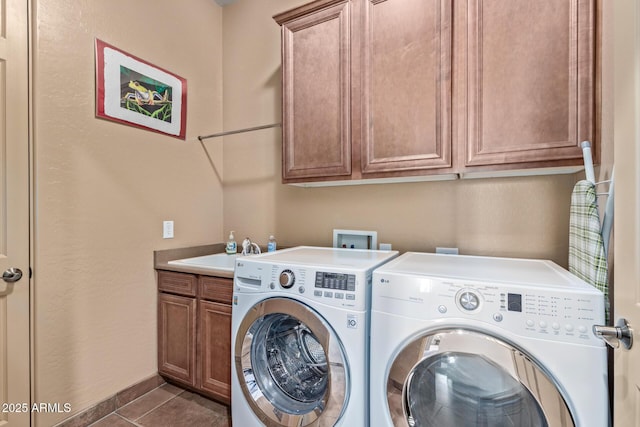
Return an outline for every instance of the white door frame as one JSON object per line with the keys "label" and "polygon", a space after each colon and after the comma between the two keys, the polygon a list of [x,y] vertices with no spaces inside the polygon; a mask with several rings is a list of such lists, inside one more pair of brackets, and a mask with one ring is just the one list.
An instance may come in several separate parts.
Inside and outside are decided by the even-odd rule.
{"label": "white door frame", "polygon": [[619,427],[635,427],[640,425],[640,332],[640,180],[640,8],[636,0],[616,0],[613,6],[614,56],[614,105],[613,110],[614,132],[615,184],[616,196],[615,200],[614,231],[615,285],[613,322],[626,317],[634,331],[635,344],[629,351],[619,347],[613,353],[614,375],[614,426]]}
{"label": "white door frame", "polygon": [[31,383],[31,319],[30,240],[31,218],[30,214],[31,198],[30,184],[31,158],[30,150],[29,51],[29,0],[0,0],[2,4],[0,10],[2,30],[0,38],[0,58],[3,66],[0,70],[0,115],[3,125],[0,129],[0,171],[0,199],[0,228],[0,274],[21,270],[22,277],[13,282],[8,277],[0,281],[0,368],[3,372],[0,376],[0,427],[26,427],[31,425],[32,388]]}

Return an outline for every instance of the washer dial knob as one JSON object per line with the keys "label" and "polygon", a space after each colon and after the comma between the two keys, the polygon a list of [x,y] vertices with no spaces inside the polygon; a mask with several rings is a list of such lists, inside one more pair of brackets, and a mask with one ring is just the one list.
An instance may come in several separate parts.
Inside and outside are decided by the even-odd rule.
{"label": "washer dial knob", "polygon": [[282,288],[288,289],[290,288],[294,285],[295,281],[295,276],[292,270],[286,269],[281,272],[279,278],[279,282]]}
{"label": "washer dial knob", "polygon": [[480,302],[479,298],[474,292],[464,291],[459,297],[460,306],[464,309],[468,311],[472,311],[478,308]]}

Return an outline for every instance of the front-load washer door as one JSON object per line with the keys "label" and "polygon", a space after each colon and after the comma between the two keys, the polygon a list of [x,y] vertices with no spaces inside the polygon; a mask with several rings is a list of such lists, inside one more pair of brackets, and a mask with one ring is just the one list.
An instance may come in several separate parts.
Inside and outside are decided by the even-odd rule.
{"label": "front-load washer door", "polygon": [[245,398],[258,418],[267,426],[334,426],[342,414],[348,399],[348,373],[346,356],[340,341],[331,326],[313,309],[295,300],[284,298],[271,298],[258,303],[250,309],[239,327],[235,344],[235,363],[238,379]]}
{"label": "front-load washer door", "polygon": [[411,340],[395,357],[387,377],[387,399],[394,426],[427,427],[481,426],[504,427],[510,426],[529,427],[574,427],[574,422],[567,404],[558,387],[534,360],[512,345],[488,334],[462,329],[447,329],[432,332]]}

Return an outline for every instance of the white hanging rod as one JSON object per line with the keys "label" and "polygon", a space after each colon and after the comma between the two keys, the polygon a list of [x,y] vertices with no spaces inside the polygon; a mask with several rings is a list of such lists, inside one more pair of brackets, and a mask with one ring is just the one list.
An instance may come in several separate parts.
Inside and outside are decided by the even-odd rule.
{"label": "white hanging rod", "polygon": [[589,141],[584,141],[580,144],[583,152],[583,156],[585,169],[585,176],[587,180],[595,184],[595,177],[592,156],[591,149],[591,145]]}
{"label": "white hanging rod", "polygon": [[259,130],[277,127],[281,127],[281,123],[276,123],[272,124],[247,128],[231,131],[222,132],[209,135],[201,136],[196,137],[202,142],[204,139],[208,139],[229,135],[242,133]]}

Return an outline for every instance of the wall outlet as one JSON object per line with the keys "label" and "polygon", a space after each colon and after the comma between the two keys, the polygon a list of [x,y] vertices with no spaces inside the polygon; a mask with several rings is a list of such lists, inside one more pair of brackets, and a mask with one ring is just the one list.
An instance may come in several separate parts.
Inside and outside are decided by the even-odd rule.
{"label": "wall outlet", "polygon": [[447,254],[458,255],[459,253],[458,248],[437,247],[436,247],[436,253],[439,254]]}
{"label": "wall outlet", "polygon": [[379,248],[381,250],[385,250],[389,251],[392,250],[392,244],[388,243],[380,243]]}
{"label": "wall outlet", "polygon": [[169,238],[173,238],[174,236],[174,221],[163,221],[163,238],[167,239]]}

